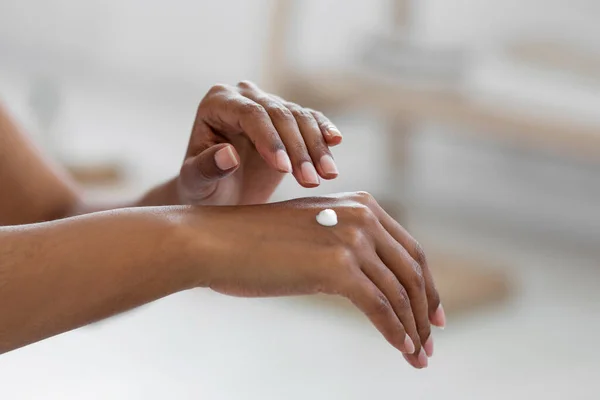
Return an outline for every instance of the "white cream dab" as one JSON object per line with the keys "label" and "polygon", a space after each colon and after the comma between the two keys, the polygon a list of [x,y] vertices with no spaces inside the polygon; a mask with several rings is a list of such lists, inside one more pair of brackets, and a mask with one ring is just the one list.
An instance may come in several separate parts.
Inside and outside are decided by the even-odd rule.
{"label": "white cream dab", "polygon": [[317,214],[316,219],[319,224],[323,226],[329,227],[337,225],[338,221],[336,212],[334,210],[330,209],[327,209],[323,210]]}

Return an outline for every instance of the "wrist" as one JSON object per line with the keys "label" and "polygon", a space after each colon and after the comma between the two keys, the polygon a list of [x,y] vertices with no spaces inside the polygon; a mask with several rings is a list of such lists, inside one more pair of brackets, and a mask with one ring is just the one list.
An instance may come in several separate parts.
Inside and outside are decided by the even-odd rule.
{"label": "wrist", "polygon": [[217,233],[218,214],[222,213],[224,207],[192,206],[181,206],[179,207],[168,207],[167,224],[166,230],[171,240],[169,251],[176,255],[178,263],[182,264],[185,273],[189,278],[192,287],[209,287],[215,273],[223,265],[223,254],[227,253],[226,249],[228,245]]}
{"label": "wrist", "polygon": [[[201,282],[203,277],[202,268],[204,264],[204,255],[192,249],[190,234],[182,216],[186,207],[172,206],[170,207],[151,207],[122,209],[113,214],[117,219],[120,227],[115,237],[124,236],[124,240],[131,243],[128,250],[129,257],[144,266],[147,272],[156,271],[157,279],[161,281],[160,285],[171,288],[172,292],[177,292],[197,287]],[[101,213],[107,216],[111,214]]]}

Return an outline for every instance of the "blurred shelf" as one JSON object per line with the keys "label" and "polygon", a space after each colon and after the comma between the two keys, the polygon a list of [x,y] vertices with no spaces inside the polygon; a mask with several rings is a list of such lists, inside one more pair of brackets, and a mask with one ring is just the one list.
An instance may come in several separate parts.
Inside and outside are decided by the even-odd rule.
{"label": "blurred shelf", "polygon": [[101,164],[83,165],[68,164],[64,166],[73,179],[83,186],[114,186],[122,182],[124,178],[123,166],[115,163],[99,163]]}
{"label": "blurred shelf", "polygon": [[589,79],[596,81],[600,80],[600,54],[596,51],[590,49],[586,49],[585,46],[577,46],[572,43],[561,42],[556,39],[550,40],[530,40],[520,41],[508,46],[508,52],[512,57],[525,62],[533,66],[567,72],[576,76]]}
{"label": "blurred shelf", "polygon": [[600,125],[586,124],[553,114],[546,117],[531,114],[525,110],[518,112],[493,103],[493,99],[482,101],[472,98],[458,90],[432,90],[418,87],[395,80],[385,80],[365,73],[343,70],[301,74],[292,72],[281,85],[284,96],[302,104],[327,110],[347,110],[359,108],[373,109],[393,118],[402,115],[413,120],[426,120],[467,127],[461,134],[507,142],[511,145],[528,148],[535,150],[544,149],[560,155],[594,161],[600,160]]}

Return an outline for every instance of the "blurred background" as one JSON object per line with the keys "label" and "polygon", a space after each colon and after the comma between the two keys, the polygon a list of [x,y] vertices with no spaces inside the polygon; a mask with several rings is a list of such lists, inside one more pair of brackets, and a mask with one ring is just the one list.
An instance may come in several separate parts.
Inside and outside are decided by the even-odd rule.
{"label": "blurred background", "polygon": [[365,319],[344,301],[325,298],[235,299],[200,290],[181,293],[117,317],[0,356],[0,397],[7,399],[357,399],[372,398],[449,399],[600,399],[600,347],[596,345],[600,324],[600,4],[594,0],[224,0],[220,1],[158,0],[3,0],[0,4],[0,99],[41,146],[75,175],[91,199],[130,199],[178,172],[198,103],[211,85],[249,79],[286,98],[324,111],[344,133],[344,145],[333,150],[342,175],[314,190],[301,189],[291,178],[284,181],[274,200],[341,191],[368,190],[423,243],[429,255],[449,316],[448,329],[435,332],[436,348],[428,370],[413,371]]}

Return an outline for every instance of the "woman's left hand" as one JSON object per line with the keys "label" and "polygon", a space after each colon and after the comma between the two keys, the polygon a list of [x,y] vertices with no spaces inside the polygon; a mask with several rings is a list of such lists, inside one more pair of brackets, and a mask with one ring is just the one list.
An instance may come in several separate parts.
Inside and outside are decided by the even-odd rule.
{"label": "woman's left hand", "polygon": [[252,83],[245,81],[234,86],[215,85],[208,92],[199,105],[184,163],[176,182],[180,203],[189,204],[220,205],[255,204],[267,202],[286,173],[292,173],[297,181],[304,187],[317,187],[322,179],[335,179],[338,175],[338,170],[328,147],[340,144],[342,137],[338,129],[321,113],[284,100],[274,95],[266,93]]}

